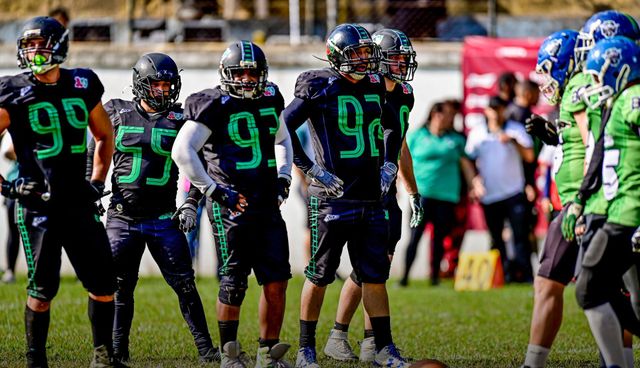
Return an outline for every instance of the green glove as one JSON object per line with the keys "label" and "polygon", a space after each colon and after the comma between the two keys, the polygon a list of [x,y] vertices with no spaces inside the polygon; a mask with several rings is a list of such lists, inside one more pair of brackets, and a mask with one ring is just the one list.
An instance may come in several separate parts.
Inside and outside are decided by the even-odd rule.
{"label": "green glove", "polygon": [[563,237],[568,241],[573,241],[575,238],[575,229],[576,223],[578,218],[582,215],[584,206],[580,200],[577,197],[569,206],[562,220],[562,224],[561,225]]}

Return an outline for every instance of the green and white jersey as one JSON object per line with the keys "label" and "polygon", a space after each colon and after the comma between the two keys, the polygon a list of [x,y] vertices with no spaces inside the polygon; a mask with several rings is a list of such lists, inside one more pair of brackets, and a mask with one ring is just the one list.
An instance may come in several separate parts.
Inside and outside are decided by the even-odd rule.
{"label": "green and white jersey", "polygon": [[640,223],[640,89],[640,85],[635,85],[624,90],[614,103],[612,109],[611,116],[605,128],[605,149],[602,174],[604,198],[610,202],[607,213],[609,222],[625,226],[637,227]]}
{"label": "green and white jersey", "polygon": [[580,112],[586,110],[586,105],[582,99],[582,93],[589,84],[589,77],[581,72],[570,79],[561,100],[558,127],[560,147],[556,151],[554,159],[553,170],[554,178],[561,201],[563,205],[572,200],[576,196],[581,184],[584,170],[585,148],[577,123],[574,117],[574,113]]}

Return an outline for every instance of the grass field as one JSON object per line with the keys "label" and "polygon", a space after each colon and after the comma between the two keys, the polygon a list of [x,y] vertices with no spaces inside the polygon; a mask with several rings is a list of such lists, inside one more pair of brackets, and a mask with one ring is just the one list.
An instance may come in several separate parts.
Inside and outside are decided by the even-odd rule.
{"label": "grass field", "polygon": [[[521,363],[527,346],[533,291],[530,285],[509,286],[502,289],[486,292],[455,292],[450,281],[438,287],[430,287],[424,282],[414,282],[409,289],[390,288],[393,333],[396,342],[406,356],[416,358],[437,358],[453,367],[517,367]],[[132,367],[184,367],[197,366],[197,354],[186,325],[181,318],[176,297],[161,278],[142,278],[138,284],[131,342]],[[80,284],[71,278],[65,278],[53,306],[48,345],[49,362],[52,367],[87,367],[91,356],[91,334],[86,312],[87,296]],[[549,367],[597,367],[597,352],[585,319],[575,302],[573,286],[566,290],[565,319],[550,357]],[[23,367],[24,336],[23,317],[26,279],[22,277],[14,285],[0,285],[0,367]],[[248,353],[253,355],[257,346],[258,329],[257,320],[257,304],[259,289],[253,279],[242,310],[239,338]],[[287,310],[281,339],[293,345],[288,358],[294,361],[298,336],[299,296],[303,279],[298,277],[289,282]],[[332,325],[341,283],[337,282],[329,287],[318,326],[318,348],[320,363],[323,367],[339,367],[320,353]],[[212,278],[197,279],[199,290],[205,304],[209,325],[214,341],[219,341],[215,319],[215,299],[217,292],[217,282]],[[359,311],[350,327],[350,340],[353,347],[362,337],[362,319]],[[341,366],[358,367],[357,363]]]}

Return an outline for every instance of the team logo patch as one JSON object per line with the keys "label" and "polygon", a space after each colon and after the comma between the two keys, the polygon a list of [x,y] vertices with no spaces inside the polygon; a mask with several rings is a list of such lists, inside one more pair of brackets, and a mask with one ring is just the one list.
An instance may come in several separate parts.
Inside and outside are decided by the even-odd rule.
{"label": "team logo patch", "polygon": [[178,113],[176,112],[170,111],[168,115],[167,114],[167,119],[172,120],[182,120],[184,116],[182,113]]}
{"label": "team logo patch", "polygon": [[20,92],[20,96],[22,97],[26,96],[31,90],[32,88],[31,86],[27,86],[22,88],[21,88]]}
{"label": "team logo patch", "polygon": [[131,109],[125,108],[121,108],[123,109],[119,110],[119,114],[122,114],[127,113],[132,111]]}
{"label": "team logo patch", "polygon": [[545,52],[552,57],[556,57],[559,52],[562,45],[562,39],[555,39],[548,43],[545,48]]}
{"label": "team logo patch", "polygon": [[222,96],[221,101],[222,104],[226,104],[226,102],[228,102],[230,98],[229,96]]}
{"label": "team logo patch", "polygon": [[369,78],[371,83],[380,83],[381,80],[379,75],[377,74],[369,74]]}
{"label": "team logo patch", "polygon": [[603,53],[603,57],[605,60],[609,60],[610,64],[610,65],[615,67],[619,65],[621,57],[621,50],[618,48],[609,48]]}
{"label": "team logo patch", "polygon": [[599,29],[601,34],[606,38],[610,38],[615,36],[618,32],[619,24],[612,20],[606,20],[600,25]]}
{"label": "team logo patch", "polygon": [[634,110],[640,110],[640,97],[633,97],[631,100],[631,109]]}
{"label": "team logo patch", "polygon": [[575,104],[582,102],[583,100],[582,96],[587,87],[588,86],[581,86],[580,88],[576,89],[573,93],[571,97],[571,101],[574,105]]}
{"label": "team logo patch", "polygon": [[264,95],[264,96],[268,97],[273,96],[275,96],[276,92],[275,93],[275,88],[272,86],[268,86],[265,88]]}
{"label": "team logo patch", "polygon": [[32,226],[35,227],[36,227],[42,224],[47,221],[47,217],[45,216],[41,216],[37,217],[34,217],[32,222]]}
{"label": "team logo patch", "polygon": [[400,85],[404,94],[410,94],[414,91],[412,91],[412,87],[408,84],[404,83]]}
{"label": "team logo patch", "polygon": [[89,84],[87,78],[84,78],[77,76],[74,79],[74,87],[76,88],[83,89],[87,89]]}
{"label": "team logo patch", "polygon": [[328,222],[337,220],[341,217],[339,215],[329,214],[325,216],[324,221],[324,222]]}

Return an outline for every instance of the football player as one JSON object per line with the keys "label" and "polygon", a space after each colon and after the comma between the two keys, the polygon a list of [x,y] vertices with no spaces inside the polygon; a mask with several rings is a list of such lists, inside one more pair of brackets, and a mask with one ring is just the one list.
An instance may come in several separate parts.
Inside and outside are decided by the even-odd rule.
{"label": "football player", "polygon": [[[353,24],[341,24],[331,31],[326,43],[330,67],[303,72],[297,79],[294,99],[282,114],[292,137],[295,163],[312,181],[309,187],[309,221],[311,229],[311,258],[305,270],[306,280],[301,294],[300,343],[296,363],[297,367],[318,367],[315,346],[315,332],[326,288],[334,280],[344,244],[347,243],[354,271],[363,284],[362,292],[364,305],[370,317],[375,336],[376,353],[375,362],[391,367],[403,367],[407,364],[394,345],[391,334],[388,299],[385,283],[389,275],[388,223],[381,200],[393,183],[397,170],[397,151],[384,150],[383,141],[382,117],[386,91],[384,77],[378,73],[380,50],[363,27]],[[308,119],[312,139],[316,164],[307,156],[293,132]]]}
{"label": "football player", "polygon": [[[46,345],[50,319],[50,305],[58,290],[60,281],[61,252],[63,246],[79,279],[88,292],[88,312],[92,327],[94,351],[91,367],[105,367],[118,366],[112,359],[112,336],[115,282],[112,258],[105,229],[98,216],[94,202],[103,195],[104,183],[113,153],[113,133],[110,120],[101,103],[104,88],[96,74],[88,69],[66,69],[59,67],[66,59],[69,43],[67,30],[57,21],[49,17],[37,17],[26,21],[17,42],[19,66],[29,72],[0,78],[0,134],[7,129],[12,136],[19,166],[19,177],[12,182],[0,178],[2,195],[18,199],[17,221],[24,245],[28,269],[27,301],[25,311],[25,320],[27,347],[27,366],[32,367],[47,367]],[[85,180],[85,164],[87,160],[87,127],[91,130],[96,144],[91,182]]]}
{"label": "football player", "polygon": [[176,103],[181,89],[181,80],[176,63],[167,55],[160,53],[150,53],[142,56],[133,67],[133,101],[112,99],[104,105],[114,125],[115,151],[113,156],[112,195],[108,211],[106,226],[115,265],[117,288],[115,296],[115,318],[113,328],[113,345],[115,358],[125,362],[129,360],[129,337],[134,311],[134,292],[138,279],[139,266],[146,245],[165,279],[177,295],[181,311],[194,338],[201,362],[210,362],[219,356],[211,341],[202,303],[196,287],[189,248],[182,230],[187,231],[194,227],[199,192],[195,189],[178,211],[179,224],[171,218],[176,209],[175,201],[177,190],[178,170],[170,156],[172,146],[178,131],[184,123],[182,108]]}
{"label": "football player", "polygon": [[[289,133],[279,117],[284,107],[284,100],[277,86],[268,81],[268,66],[266,57],[259,47],[248,41],[239,41],[230,45],[222,55],[219,70],[222,85],[190,95],[185,106],[186,123],[179,133],[171,155],[191,182],[208,197],[207,210],[212,223],[218,256],[221,261],[219,265],[220,285],[217,303],[217,315],[222,351],[222,367],[246,367],[247,361],[237,337],[241,306],[248,286],[248,276],[252,269],[262,289],[259,307],[260,335],[255,367],[273,367],[287,364],[282,358],[291,345],[278,342],[285,311],[285,296],[288,280],[291,276],[287,232],[279,208],[280,204],[287,198],[291,179],[292,153]],[[198,157],[200,149],[204,154],[206,169]]]}
{"label": "football player", "polygon": [[[591,86],[584,91],[585,99],[592,108],[606,107],[603,113],[604,154],[602,160],[602,193],[608,204],[606,211],[606,223],[595,232],[584,253],[581,272],[576,283],[576,296],[579,304],[583,309],[607,367],[629,367],[624,354],[622,336],[622,326],[637,334],[637,318],[624,298],[619,292],[622,276],[632,265],[637,257],[636,250],[637,230],[640,224],[640,209],[639,194],[640,169],[636,157],[640,147],[637,128],[640,124],[640,49],[630,38],[614,37],[597,43],[589,53],[585,63],[585,71],[592,79]],[[626,307],[626,312],[620,308]]]}
{"label": "football player", "polygon": [[[409,39],[403,32],[392,29],[384,29],[373,33],[372,39],[380,48],[382,56],[378,69],[383,74],[388,108],[385,112],[396,116],[386,118],[389,122],[399,124],[394,130],[401,132],[397,136],[387,128],[385,138],[387,142],[386,147],[396,158],[399,151],[399,173],[404,179],[405,188],[409,194],[412,213],[410,224],[414,228],[422,221],[423,211],[421,199],[415,180],[411,155],[406,143],[405,136],[408,126],[409,114],[414,104],[413,89],[408,82],[412,80],[417,67],[416,54]],[[365,330],[359,357],[355,355],[348,341],[348,327],[362,296],[362,285],[356,272],[352,272],[349,278],[345,281],[340,296],[335,323],[324,349],[325,355],[340,361],[349,361],[358,360],[366,362],[374,362],[376,352],[374,336],[370,321],[365,311]],[[384,207],[389,220],[389,233],[388,254],[392,258],[397,243],[400,239],[402,226],[402,213],[396,200],[396,185],[393,181],[384,200]]]}

